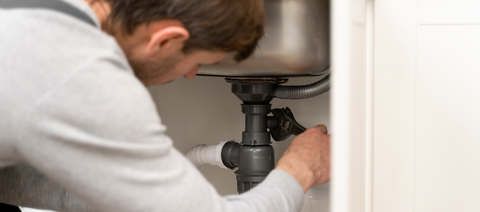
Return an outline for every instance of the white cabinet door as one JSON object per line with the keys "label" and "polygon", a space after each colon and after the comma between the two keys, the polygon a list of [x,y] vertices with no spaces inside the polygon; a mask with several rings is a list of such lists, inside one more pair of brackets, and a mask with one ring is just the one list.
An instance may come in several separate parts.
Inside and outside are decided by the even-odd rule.
{"label": "white cabinet door", "polygon": [[390,211],[415,212],[480,211],[480,139],[478,135],[480,122],[480,0],[404,0],[400,1],[376,0],[375,7],[374,121],[373,211],[378,212]]}
{"label": "white cabinet door", "polygon": [[480,212],[480,139],[479,135],[480,117],[480,1],[457,1],[450,0],[437,2],[431,1],[419,1],[418,13],[417,38],[416,94],[415,103],[416,108],[415,127],[415,211],[438,212],[456,211],[469,212]]}

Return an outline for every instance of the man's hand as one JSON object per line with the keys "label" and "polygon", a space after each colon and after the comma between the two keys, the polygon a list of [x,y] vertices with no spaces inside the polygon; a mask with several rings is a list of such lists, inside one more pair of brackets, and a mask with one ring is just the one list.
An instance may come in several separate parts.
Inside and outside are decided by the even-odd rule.
{"label": "man's hand", "polygon": [[280,169],[286,171],[296,179],[302,187],[305,192],[312,187],[326,183],[330,180],[330,135],[327,135],[327,129],[325,125],[319,125],[305,131],[294,139],[277,164],[276,169]]}

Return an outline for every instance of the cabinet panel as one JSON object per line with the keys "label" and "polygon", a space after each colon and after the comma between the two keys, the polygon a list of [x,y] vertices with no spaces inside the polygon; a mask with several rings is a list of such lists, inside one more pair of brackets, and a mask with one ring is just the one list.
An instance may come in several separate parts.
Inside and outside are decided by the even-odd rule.
{"label": "cabinet panel", "polygon": [[365,81],[367,77],[366,70],[366,39],[366,18],[367,0],[338,0],[331,1],[332,21],[332,98],[331,102],[332,114],[332,188],[331,212],[364,212],[366,207],[365,201],[372,200],[366,193],[366,162],[365,157],[366,131],[372,128],[366,125],[367,107],[367,89]]}
{"label": "cabinet panel", "polygon": [[479,129],[480,119],[480,26],[470,25],[458,25],[440,26],[422,26],[418,28],[418,59],[416,105],[415,192],[415,210],[423,212],[480,211],[480,147]]}
{"label": "cabinet panel", "polygon": [[418,0],[418,5],[419,11],[418,16],[419,24],[480,24],[480,1],[476,0]]}
{"label": "cabinet panel", "polygon": [[414,158],[415,82],[416,43],[416,0],[395,1],[387,0],[376,0],[375,4],[374,63],[374,113],[373,125],[374,123],[373,140],[374,153],[373,160],[373,212],[414,212]]}

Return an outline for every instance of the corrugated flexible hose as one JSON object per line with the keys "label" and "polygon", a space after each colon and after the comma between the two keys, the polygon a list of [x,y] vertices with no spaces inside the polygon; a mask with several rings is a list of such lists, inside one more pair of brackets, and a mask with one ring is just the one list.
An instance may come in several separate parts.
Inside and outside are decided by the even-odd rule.
{"label": "corrugated flexible hose", "polygon": [[321,95],[329,91],[330,89],[330,74],[324,78],[314,83],[306,85],[298,86],[280,86],[276,88],[273,95],[277,98],[282,99],[288,99],[297,100],[310,98]]}

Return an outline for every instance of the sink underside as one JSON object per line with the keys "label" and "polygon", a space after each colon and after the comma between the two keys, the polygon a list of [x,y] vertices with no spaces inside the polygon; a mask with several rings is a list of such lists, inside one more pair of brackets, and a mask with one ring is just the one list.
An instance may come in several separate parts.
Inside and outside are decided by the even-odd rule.
{"label": "sink underside", "polygon": [[250,58],[239,63],[233,60],[234,53],[230,54],[218,64],[214,65],[206,65],[201,67],[197,74],[207,76],[238,77],[281,77],[304,76],[314,76],[323,75],[327,73],[329,69],[329,45],[330,41],[329,32],[329,0],[265,0],[266,23],[265,30],[265,36],[261,39],[257,48]]}

